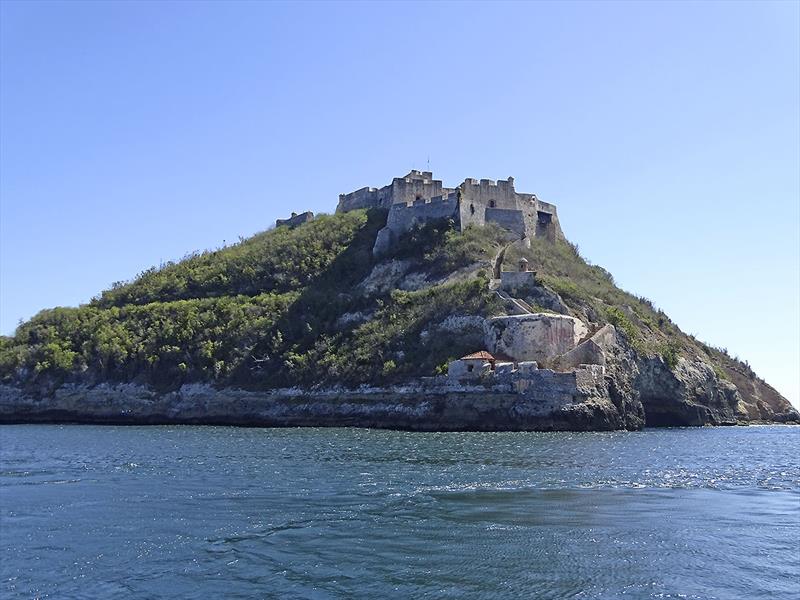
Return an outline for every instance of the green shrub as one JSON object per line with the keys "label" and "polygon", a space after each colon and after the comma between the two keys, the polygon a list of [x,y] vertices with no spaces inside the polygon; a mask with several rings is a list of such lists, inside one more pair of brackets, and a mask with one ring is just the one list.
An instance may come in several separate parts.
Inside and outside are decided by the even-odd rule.
{"label": "green shrub", "polygon": [[678,361],[678,348],[676,344],[672,343],[666,343],[661,347],[660,354],[665,363],[669,368],[670,370],[674,370],[677,365]]}
{"label": "green shrub", "polygon": [[359,210],[331,216],[323,215],[297,228],[280,227],[254,236],[235,245],[218,250],[194,254],[177,263],[170,262],[160,268],[151,268],[143,272],[131,283],[117,283],[93,303],[105,307],[231,295],[256,295],[267,292],[283,293],[309,285],[321,272],[325,272],[353,243],[359,235],[366,232],[374,241],[374,234],[385,222],[385,211],[371,211]]}
{"label": "green shrub", "polygon": [[248,347],[258,342],[297,297],[296,292],[282,295],[265,294],[254,297],[241,296],[134,305],[104,309],[93,306],[54,309],[43,311],[20,327],[10,342],[6,340],[0,350],[0,367],[3,379],[12,379],[18,369],[27,369],[38,375],[62,376],[87,370],[99,379],[122,380],[137,378],[156,383],[169,383],[174,377],[202,380],[221,379],[248,357]]}
{"label": "green shrub", "polygon": [[623,332],[626,338],[632,347],[639,352],[643,352],[642,336],[640,331],[629,319],[622,310],[614,306],[609,306],[604,309],[606,319],[610,323]]}

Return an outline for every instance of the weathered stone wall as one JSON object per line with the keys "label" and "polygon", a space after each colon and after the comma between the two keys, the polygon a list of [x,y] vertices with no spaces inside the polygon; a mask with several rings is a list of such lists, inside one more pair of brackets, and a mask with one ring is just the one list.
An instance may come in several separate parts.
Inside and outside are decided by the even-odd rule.
{"label": "weathered stone wall", "polygon": [[387,219],[387,227],[398,234],[409,229],[417,224],[422,224],[431,220],[456,217],[458,205],[457,196],[454,192],[444,197],[438,196],[428,200],[421,199],[408,203],[394,203],[390,209]]}
{"label": "weathered stone wall", "polygon": [[299,214],[293,212],[288,219],[280,219],[276,220],[276,227],[284,226],[295,227],[314,219],[314,214],[310,211],[306,211],[306,212]]}
{"label": "weathered stone wall", "polygon": [[522,211],[513,209],[492,208],[488,207],[485,210],[485,222],[492,222],[497,224],[506,229],[515,233],[521,238],[526,237],[528,228]]}
{"label": "weathered stone wall", "polygon": [[432,220],[453,218],[458,219],[458,201],[456,192],[452,192],[446,196],[438,196],[426,201],[422,199],[407,203],[396,203],[391,206],[388,213],[386,227],[379,232],[373,251],[375,255],[380,255],[386,252],[396,240],[401,233],[410,229],[416,224],[423,224]]}
{"label": "weathered stone wall", "polygon": [[[454,219],[459,230],[471,226],[482,226],[489,222],[495,223],[522,238],[538,236],[554,241],[563,237],[554,205],[539,201],[534,194],[516,193],[512,176],[505,180],[476,179],[468,178],[455,189],[443,187],[442,181],[433,179],[433,173],[413,170],[404,177],[393,179],[391,184],[380,188],[363,188],[348,194],[340,194],[337,213],[360,208],[381,207],[392,209],[398,204],[403,209],[395,214],[390,213],[387,225],[389,232],[382,231],[374,247],[374,253],[378,255],[387,251],[397,236],[419,222],[446,217]],[[441,210],[431,208],[428,203],[441,201],[456,203],[452,214],[443,215]]]}
{"label": "weathered stone wall", "polygon": [[337,213],[346,212],[366,208],[373,208],[381,205],[377,188],[365,187],[347,194],[340,194],[338,204],[336,210]]}
{"label": "weathered stone wall", "polygon": [[506,354],[517,361],[536,361],[541,364],[548,364],[555,358],[573,349],[588,332],[586,325],[578,319],[563,315],[537,313],[533,314],[496,317],[487,320],[485,324],[485,344],[490,353]]}
{"label": "weathered stone wall", "polygon": [[469,225],[482,226],[486,223],[486,208],[493,208],[509,210],[519,210],[517,194],[514,189],[513,178],[505,181],[501,180],[496,182],[489,179],[476,180],[468,177],[459,187],[461,194],[460,219],[463,229]]}
{"label": "weathered stone wall", "polygon": [[388,208],[397,203],[409,203],[419,199],[428,200],[437,196],[446,195],[455,190],[448,188],[444,188],[441,180],[434,180],[432,172],[412,170],[404,177],[394,178],[390,184],[381,188],[374,188],[366,187],[347,194],[340,194],[336,212],[345,212],[356,209],[378,207]]}
{"label": "weathered stone wall", "polygon": [[535,273],[532,271],[502,271],[500,281],[500,289],[507,292],[512,293],[523,288],[531,288],[535,286]]}
{"label": "weathered stone wall", "polygon": [[555,205],[536,199],[534,212],[529,212],[526,217],[528,224],[529,231],[533,231],[535,236],[543,238],[553,242],[557,239],[565,239],[559,223],[557,212]]}
{"label": "weathered stone wall", "polygon": [[391,200],[392,204],[401,203],[409,203],[418,200],[428,200],[453,190],[444,190],[441,180],[434,180],[430,178],[431,173],[425,173],[430,177],[426,178],[415,177],[395,178],[391,185]]}
{"label": "weathered stone wall", "polygon": [[[555,206],[538,200],[534,194],[519,193],[515,191],[513,177],[506,180],[493,181],[488,179],[477,180],[468,178],[457,188],[461,195],[459,210],[459,222],[462,230],[469,225],[482,226],[489,222],[494,222],[522,237],[540,236],[552,241],[563,237],[558,220]],[[540,223],[541,215],[546,215],[547,223]]]}
{"label": "weathered stone wall", "polygon": [[479,359],[460,359],[449,363],[448,368],[448,380],[457,382],[462,380],[471,379],[479,379],[483,376],[489,374],[492,365],[487,361]]}

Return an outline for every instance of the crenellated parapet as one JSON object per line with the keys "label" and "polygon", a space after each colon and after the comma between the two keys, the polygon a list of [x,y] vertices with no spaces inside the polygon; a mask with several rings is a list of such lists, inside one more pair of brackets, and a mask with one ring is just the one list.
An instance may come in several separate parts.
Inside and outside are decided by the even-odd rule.
{"label": "crenellated parapet", "polygon": [[380,188],[362,188],[348,194],[340,194],[337,213],[362,208],[382,207],[388,209],[387,225],[379,234],[373,252],[380,254],[386,252],[401,234],[416,225],[436,219],[452,218],[459,230],[472,226],[483,226],[487,223],[495,223],[523,238],[541,237],[554,241],[562,235],[555,206],[539,200],[534,194],[520,193],[515,190],[513,177],[503,180],[480,179],[468,178],[456,188],[445,188],[441,181],[433,178],[432,172],[412,170],[404,177],[393,179],[391,184]]}
{"label": "crenellated parapet", "polygon": [[434,197],[444,195],[455,190],[444,188],[441,180],[434,179],[432,172],[413,170],[404,176],[394,178],[390,184],[381,188],[366,187],[347,194],[340,194],[336,212],[345,212],[356,209],[381,207],[388,208],[397,203],[407,203],[419,200],[429,200]]}

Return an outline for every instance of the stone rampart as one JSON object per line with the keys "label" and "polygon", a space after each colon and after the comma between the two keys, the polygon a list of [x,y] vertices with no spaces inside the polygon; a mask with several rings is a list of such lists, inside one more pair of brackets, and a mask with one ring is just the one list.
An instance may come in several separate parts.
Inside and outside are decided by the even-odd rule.
{"label": "stone rampart", "polygon": [[441,180],[434,180],[432,172],[412,170],[406,176],[394,178],[390,184],[381,188],[366,187],[347,194],[340,194],[336,212],[345,212],[357,209],[379,207],[388,208],[397,203],[409,203],[419,200],[429,200],[435,197],[449,194],[455,190],[448,188],[444,188]]}
{"label": "stone rampart", "polygon": [[276,227],[287,226],[291,228],[296,227],[302,224],[310,221],[314,219],[314,215],[312,211],[308,211],[298,214],[293,212],[288,219],[280,219],[276,220]]}
{"label": "stone rampart", "polygon": [[387,219],[387,227],[396,233],[408,230],[415,225],[438,219],[455,217],[458,206],[458,200],[455,192],[445,197],[438,196],[428,200],[419,200],[408,203],[394,203],[390,209]]}
{"label": "stone rampart", "polygon": [[340,194],[336,212],[346,212],[359,209],[376,207],[380,205],[378,190],[375,188],[365,187],[347,194]]}
{"label": "stone rampart", "polygon": [[527,236],[527,227],[524,214],[521,210],[495,208],[487,207],[485,210],[485,222],[492,222],[497,224],[504,228],[517,234],[521,238]]}
{"label": "stone rampart", "polygon": [[440,219],[458,219],[458,198],[456,192],[451,192],[446,196],[438,196],[427,200],[421,199],[406,203],[396,203],[391,206],[388,213],[386,227],[379,231],[373,251],[377,256],[385,253],[394,243],[399,235],[417,225]]}

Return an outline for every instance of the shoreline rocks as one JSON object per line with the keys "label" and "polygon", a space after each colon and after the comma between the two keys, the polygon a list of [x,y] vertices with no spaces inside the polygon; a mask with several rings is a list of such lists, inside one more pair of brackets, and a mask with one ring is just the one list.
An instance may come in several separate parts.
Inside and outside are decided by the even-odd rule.
{"label": "shoreline rocks", "polygon": [[0,423],[46,423],[69,422],[104,424],[194,424],[286,427],[303,426],[346,426],[425,431],[580,431],[640,428],[644,423],[622,416],[609,397],[604,382],[575,377],[574,373],[550,373],[547,382],[530,389],[521,389],[512,382],[490,385],[451,385],[437,378],[407,385],[309,391],[294,388],[260,392],[198,384],[186,385],[175,391],[163,393],[135,384],[63,385],[47,397],[37,398],[17,387],[0,385]]}

